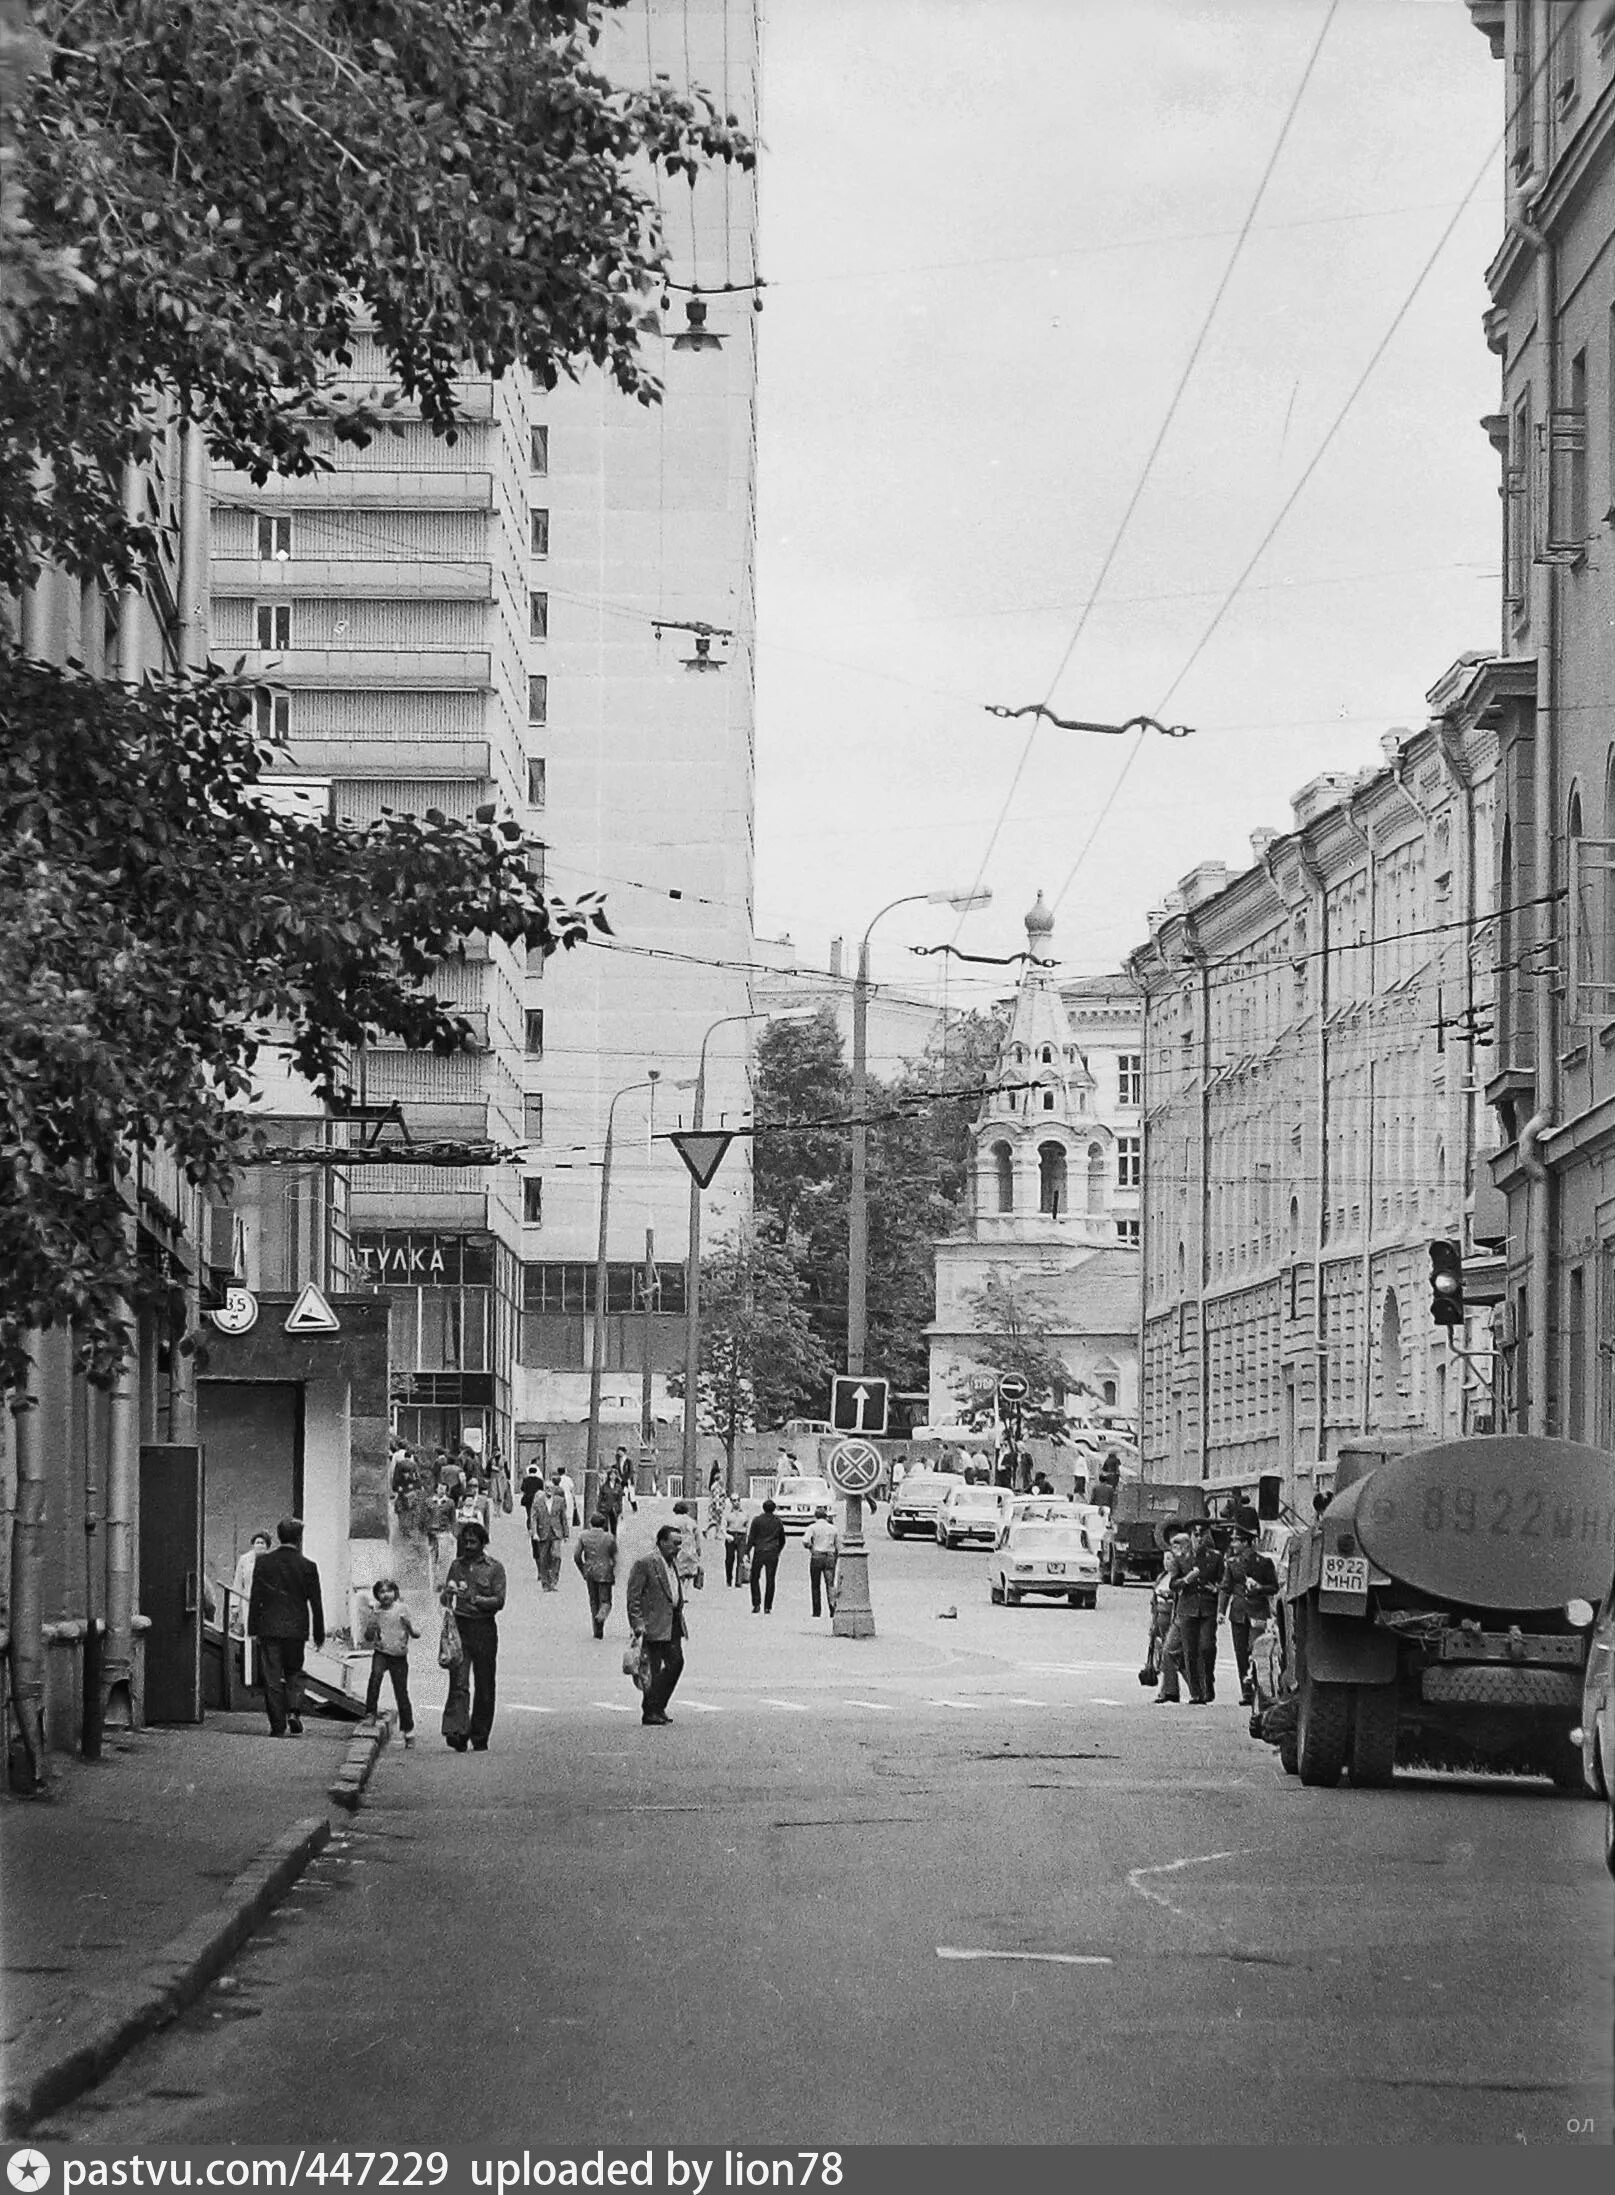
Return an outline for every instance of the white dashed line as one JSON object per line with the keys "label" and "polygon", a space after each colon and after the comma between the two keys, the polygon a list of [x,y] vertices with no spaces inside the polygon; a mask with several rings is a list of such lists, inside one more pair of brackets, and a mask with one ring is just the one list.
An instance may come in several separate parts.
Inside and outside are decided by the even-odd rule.
{"label": "white dashed line", "polygon": [[761,1703],[781,1710],[796,1712],[808,1712],[805,1704],[791,1700],[771,1698],[765,1696]]}
{"label": "white dashed line", "polygon": [[860,1699],[845,1699],[842,1704],[860,1708],[873,1712],[894,1712],[895,1708],[892,1703]]}
{"label": "white dashed line", "polygon": [[1009,1950],[969,1949],[938,1946],[935,1951],[939,1959],[954,1961],[1006,1961],[1077,1966],[1110,1967],[1114,1961],[1107,1956]]}
{"label": "white dashed line", "polygon": [[690,1699],[681,1699],[679,1705],[683,1710],[702,1713],[719,1713],[724,1711],[721,1707],[714,1705]]}
{"label": "white dashed line", "polygon": [[1088,1704],[1099,1705],[1109,1707],[1119,1707],[1122,1703],[1118,1700],[1097,1696],[1092,1696]]}
{"label": "white dashed line", "polygon": [[502,1703],[509,1712],[517,1712],[547,1715],[557,1712],[552,1706],[512,1702]]}
{"label": "white dashed line", "polygon": [[930,1700],[930,1704],[968,1711],[979,1711],[981,1703],[977,1701],[967,1701],[954,1698],[935,1697]]}
{"label": "white dashed line", "polygon": [[616,1701],[595,1701],[590,1704],[596,1708],[607,1711],[628,1714],[635,1712],[631,1705]]}
{"label": "white dashed line", "polygon": [[1007,1696],[1006,1703],[1025,1707],[1043,1707],[1048,1704],[1044,1700],[1027,1696]]}

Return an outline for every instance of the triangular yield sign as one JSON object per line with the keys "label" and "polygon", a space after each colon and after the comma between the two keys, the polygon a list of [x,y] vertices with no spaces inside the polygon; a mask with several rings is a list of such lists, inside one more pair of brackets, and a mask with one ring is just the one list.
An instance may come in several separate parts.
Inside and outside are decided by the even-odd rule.
{"label": "triangular yield sign", "polygon": [[704,1189],[710,1184],[733,1138],[732,1132],[673,1132],[670,1138],[698,1187]]}
{"label": "triangular yield sign", "polygon": [[284,1323],[284,1331],[290,1335],[340,1332],[340,1322],[320,1288],[312,1281],[306,1283]]}

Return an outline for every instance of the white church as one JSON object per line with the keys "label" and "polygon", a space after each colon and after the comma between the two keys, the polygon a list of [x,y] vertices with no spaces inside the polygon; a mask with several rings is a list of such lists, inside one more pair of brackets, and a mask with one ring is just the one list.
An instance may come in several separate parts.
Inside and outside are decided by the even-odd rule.
{"label": "white church", "polygon": [[994,1080],[1003,1087],[986,1101],[974,1129],[973,1210],[965,1230],[936,1244],[936,1315],[928,1329],[930,1422],[955,1422],[964,1394],[991,1389],[993,1375],[978,1355],[975,1300],[995,1274],[1040,1318],[1070,1374],[1063,1401],[1071,1420],[1096,1426],[1137,1420],[1142,1130],[1142,1008],[1139,994],[1123,974],[1060,982],[1052,953],[1054,921],[1040,894],[1026,918],[1027,956]]}

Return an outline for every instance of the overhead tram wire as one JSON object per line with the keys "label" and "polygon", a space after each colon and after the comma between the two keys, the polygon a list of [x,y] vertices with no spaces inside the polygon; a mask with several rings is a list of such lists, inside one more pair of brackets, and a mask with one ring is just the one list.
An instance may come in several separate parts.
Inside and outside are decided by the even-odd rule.
{"label": "overhead tram wire", "polygon": [[[1517,115],[1534,96],[1537,84],[1553,62],[1558,45],[1573,17],[1569,10],[1528,82],[1506,116],[1503,129],[1491,143],[1484,160],[1304,470],[1157,705],[1154,714],[1163,715],[1233,605],[1326,454],[1482,185],[1492,176],[1497,155],[1507,142]],[[1057,912],[1098,836],[1145,742],[1142,733],[1126,758],[1052,905]]]}
{"label": "overhead tram wire", "polygon": [[[1329,0],[1327,9],[1248,209],[1153,442],[1069,640],[1043,696],[1043,707],[1047,709],[1080,641],[1147,486],[1245,246],[1341,1]],[[971,888],[973,892],[980,887],[1031,754],[1041,718],[1034,716]],[[953,934],[956,941],[964,920],[962,914]]]}

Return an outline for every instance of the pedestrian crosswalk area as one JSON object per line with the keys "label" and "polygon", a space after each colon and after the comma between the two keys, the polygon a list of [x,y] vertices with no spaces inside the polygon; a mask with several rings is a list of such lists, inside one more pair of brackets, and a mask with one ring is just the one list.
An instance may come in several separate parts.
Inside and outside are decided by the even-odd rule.
{"label": "pedestrian crosswalk area", "polygon": [[[713,1718],[771,1720],[784,1724],[797,1718],[882,1720],[887,1718],[944,1717],[960,1721],[983,1720],[1006,1711],[1035,1713],[1090,1708],[1111,1712],[1124,1703],[1114,1697],[1074,1689],[1061,1699],[1040,1692],[896,1690],[881,1698],[868,1693],[751,1694],[736,1692],[717,1699],[679,1690],[669,1705],[673,1719],[703,1720]],[[563,1718],[638,1715],[638,1699],[621,1695],[542,1702],[500,1701],[500,1712],[527,1718]]]}

